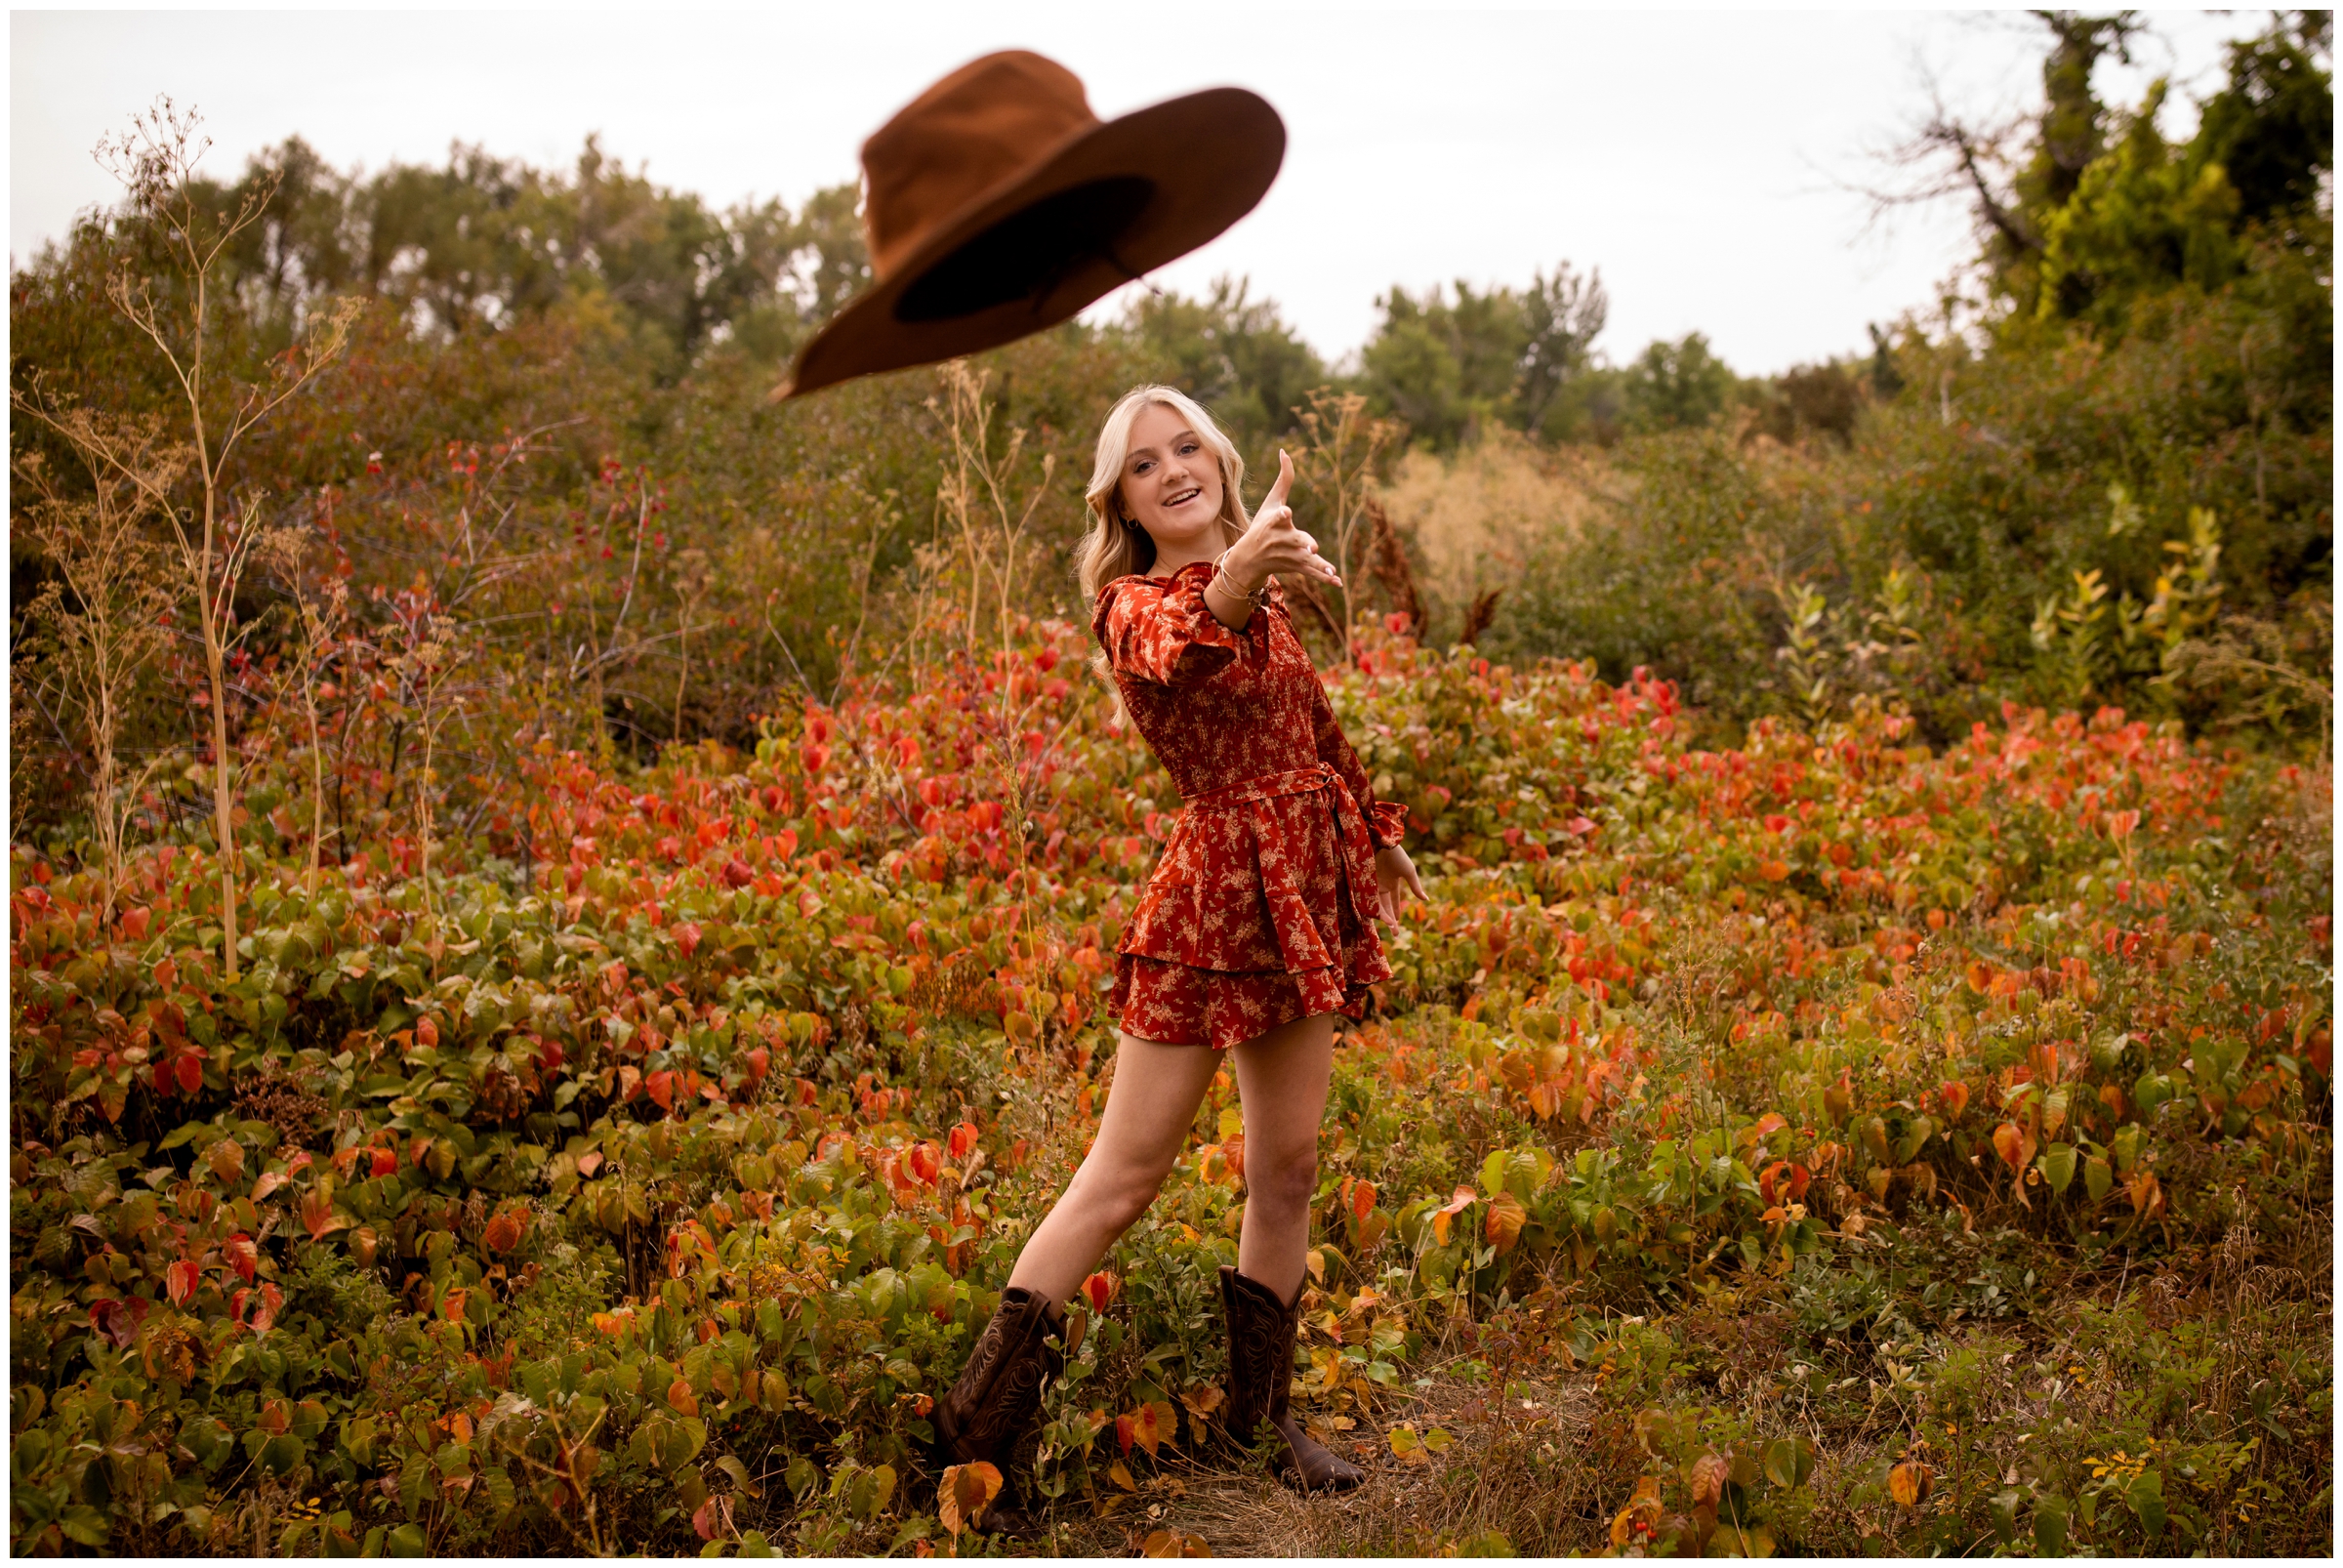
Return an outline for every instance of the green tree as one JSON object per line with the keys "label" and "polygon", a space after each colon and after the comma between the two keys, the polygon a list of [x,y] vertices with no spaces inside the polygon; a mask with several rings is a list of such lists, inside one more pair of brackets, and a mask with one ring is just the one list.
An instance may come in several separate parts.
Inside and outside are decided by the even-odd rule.
{"label": "green tree", "polygon": [[1622,385],[1625,414],[1631,429],[1646,432],[1706,428],[1733,401],[1739,383],[1730,368],[1713,353],[1704,333],[1693,332],[1674,342],[1655,341],[1624,369]]}
{"label": "green tree", "polygon": [[1451,449],[1478,423],[1492,421],[1541,433],[1571,406],[1570,390],[1593,365],[1593,341],[1606,324],[1608,302],[1597,271],[1581,277],[1565,261],[1549,275],[1541,270],[1526,291],[1500,286],[1481,291],[1459,279],[1452,293],[1437,284],[1418,297],[1398,286],[1377,300],[1383,318],[1362,352],[1361,388],[1377,413],[1403,419],[1418,438],[1437,449]]}
{"label": "green tree", "polygon": [[1252,298],[1249,279],[1216,278],[1208,297],[1194,300],[1174,293],[1144,296],[1130,308],[1124,326],[1144,350],[1165,362],[1167,379],[1203,402],[1245,448],[1294,430],[1308,391],[1326,383],[1326,368],[1316,351],[1284,321],[1275,301]]}

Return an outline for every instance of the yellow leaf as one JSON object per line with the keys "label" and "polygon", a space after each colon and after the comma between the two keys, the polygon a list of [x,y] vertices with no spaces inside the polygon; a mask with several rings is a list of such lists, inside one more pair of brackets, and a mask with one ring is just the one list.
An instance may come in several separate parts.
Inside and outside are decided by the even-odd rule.
{"label": "yellow leaf", "polygon": [[1126,1491],[1136,1491],[1136,1481],[1125,1463],[1118,1459],[1109,1468],[1108,1476]]}
{"label": "yellow leaf", "polygon": [[1891,1468],[1889,1475],[1890,1494],[1898,1504],[1907,1506],[1915,1506],[1928,1495],[1933,1477],[1932,1469],[1922,1462],[1909,1460]]}

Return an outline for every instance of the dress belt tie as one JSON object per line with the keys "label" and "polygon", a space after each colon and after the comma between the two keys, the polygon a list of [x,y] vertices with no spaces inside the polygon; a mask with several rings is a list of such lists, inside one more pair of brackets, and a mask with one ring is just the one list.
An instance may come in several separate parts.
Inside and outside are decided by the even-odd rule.
{"label": "dress belt tie", "polygon": [[[1370,927],[1378,908],[1373,840],[1357,802],[1340,772],[1323,762],[1299,768],[1245,779],[1183,799],[1185,806],[1202,809],[1252,806],[1257,844],[1276,844],[1278,832],[1276,821],[1259,804],[1276,798],[1329,791],[1337,833],[1339,859],[1350,905],[1362,928]],[[1338,931],[1321,931],[1295,880],[1293,856],[1283,853],[1263,853],[1258,861],[1262,884],[1288,971],[1297,972],[1338,963]]]}
{"label": "dress belt tie", "polygon": [[1185,805],[1206,807],[1234,805],[1321,790],[1331,786],[1340,790],[1355,816],[1357,807],[1340,773],[1323,762],[1286,771],[1257,775],[1195,795],[1181,797]]}

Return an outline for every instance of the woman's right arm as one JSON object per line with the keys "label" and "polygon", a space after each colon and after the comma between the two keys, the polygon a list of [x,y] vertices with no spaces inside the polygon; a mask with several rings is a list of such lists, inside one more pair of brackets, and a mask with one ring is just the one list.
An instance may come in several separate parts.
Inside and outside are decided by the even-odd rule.
{"label": "woman's right arm", "polygon": [[1167,585],[1127,578],[1111,585],[1102,593],[1092,626],[1112,671],[1166,687],[1193,685],[1239,657],[1248,644],[1246,637],[1222,624],[1205,601],[1205,586],[1211,577],[1209,564],[1184,567]]}

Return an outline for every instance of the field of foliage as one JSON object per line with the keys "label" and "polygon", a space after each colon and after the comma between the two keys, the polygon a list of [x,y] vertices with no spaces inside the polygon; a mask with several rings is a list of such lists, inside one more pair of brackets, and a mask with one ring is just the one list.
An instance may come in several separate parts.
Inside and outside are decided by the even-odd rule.
{"label": "field of foliage", "polygon": [[1112,1094],[1115,1030],[1101,1011],[1122,921],[1179,803],[1097,681],[1069,566],[1097,417],[1130,385],[1170,380],[1216,409],[1258,475],[1293,452],[1298,511],[1349,586],[1303,602],[1302,627],[1381,796],[1406,803],[1430,901],[1408,911],[1371,1018],[1341,1036],[1323,1147],[1296,1409],[1371,1484],[1305,1502],[1215,1446],[1220,1303],[1247,1188],[1235,1091],[1215,1084],[1164,1197],[1086,1284],[1032,1464],[1053,1550],[1097,1553],[2332,1553],[2332,18],[2281,12],[2236,42],[2185,137],[2092,86],[2153,24],[2143,14],[2043,13],[2040,102],[1995,127],[1933,118],[1893,174],[1971,201],[1979,250],[1935,309],[1873,328],[1873,352],[1744,381],[1696,334],[1611,358],[1600,274],[1560,264],[1530,282],[1390,290],[1355,361],[1330,367],[1243,280],[778,407],[765,400],[793,350],[869,280],[852,186],[719,211],[587,146],[570,172],[458,148],[444,166],[339,173],[297,139],[214,179],[196,119],[166,102],[100,149],[125,193],[11,273],[10,1545],[21,1553],[974,1553],[972,1470],[947,1484],[924,1452],[930,1412]]}
{"label": "field of foliage", "polygon": [[[2010,712],[1938,753],[1870,707],[1814,730],[1763,722],[1730,751],[1693,745],[1668,683],[1552,661],[1515,670],[1375,634],[1332,690],[1380,790],[1408,805],[1432,901],[1410,912],[1376,1017],[1342,1037],[1328,1122],[1296,1407],[1375,1477],[1359,1494],[1303,1505],[1207,1451],[1222,1356],[1214,1283],[1244,1200],[1242,1131],[1227,1085],[1213,1091],[1165,1195],[1083,1290],[1067,1375],[1049,1390],[1037,1472],[1060,1549],[2323,1552],[2331,1548],[2331,845],[2326,775],[2195,744],[2117,713]],[[769,719],[754,755],[682,746],[637,776],[551,749],[425,872],[395,818],[342,864],[313,865],[300,764],[247,781],[239,973],[226,976],[216,860],[198,834],[136,853],[119,888],[21,847],[12,861],[12,1546],[122,1552],[976,1551],[922,1450],[927,1416],[1112,1090],[1112,1034],[1099,1011],[1117,924],[1176,802],[1084,666],[1081,631],[1015,624],[991,655],[941,657],[904,688]]]}

